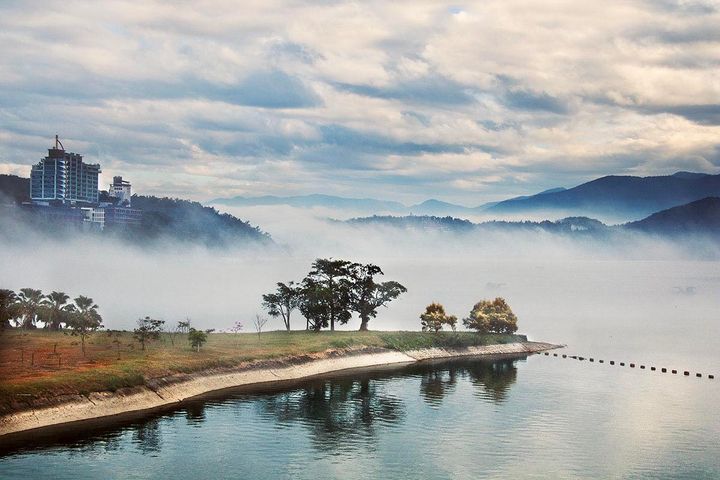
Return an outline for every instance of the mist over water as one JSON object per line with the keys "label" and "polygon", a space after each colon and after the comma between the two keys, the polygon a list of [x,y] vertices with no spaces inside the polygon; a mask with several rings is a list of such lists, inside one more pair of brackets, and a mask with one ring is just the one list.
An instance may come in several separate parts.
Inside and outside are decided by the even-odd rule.
{"label": "mist over water", "polygon": [[[618,360],[668,363],[667,367],[720,371],[720,357],[713,346],[720,330],[716,312],[720,310],[720,261],[703,259],[718,245],[704,245],[699,249],[629,233],[611,242],[589,237],[570,237],[537,231],[515,233],[486,231],[481,235],[465,235],[448,232],[353,226],[326,220],[340,217],[339,212],[275,207],[227,208],[229,212],[268,231],[280,248],[209,249],[168,242],[145,249],[90,235],[43,239],[21,230],[12,235],[0,235],[0,282],[3,288],[17,289],[28,286],[90,296],[100,305],[106,328],[132,328],[137,318],[147,315],[173,323],[188,317],[200,328],[228,329],[239,319],[249,326],[255,313],[262,313],[261,295],[272,290],[277,281],[301,280],[316,257],[334,257],[381,265],[387,278],[402,282],[409,290],[370,322],[370,329],[397,330],[419,330],[419,313],[433,300],[444,304],[447,311],[463,319],[477,300],[503,295],[519,317],[519,331],[532,339],[566,344],[574,353]],[[282,329],[281,319],[271,319],[266,329]],[[360,323],[356,317],[341,328],[356,329]],[[293,320],[296,329],[305,324],[297,311]]]}

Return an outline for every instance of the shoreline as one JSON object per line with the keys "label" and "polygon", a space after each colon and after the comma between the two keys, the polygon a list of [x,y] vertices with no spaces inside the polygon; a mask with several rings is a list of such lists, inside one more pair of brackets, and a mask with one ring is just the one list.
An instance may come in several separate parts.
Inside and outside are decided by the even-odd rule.
{"label": "shoreline", "polygon": [[450,349],[432,348],[405,352],[376,348],[329,350],[316,355],[289,357],[271,361],[252,363],[248,366],[222,370],[213,370],[147,380],[146,385],[109,392],[94,392],[87,395],[77,395],[56,405],[14,412],[0,417],[0,438],[63,425],[110,419],[130,414],[139,416],[156,410],[178,406],[185,402],[207,394],[237,387],[304,379],[348,370],[408,364],[426,360],[473,356],[512,354],[530,354],[563,347],[555,344],[527,341],[511,343]]}

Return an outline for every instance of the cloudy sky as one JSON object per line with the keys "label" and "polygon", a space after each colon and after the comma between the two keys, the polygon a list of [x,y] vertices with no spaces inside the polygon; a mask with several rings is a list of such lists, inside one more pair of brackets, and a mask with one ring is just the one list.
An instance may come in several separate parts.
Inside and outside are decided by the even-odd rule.
{"label": "cloudy sky", "polygon": [[59,133],[66,147],[103,166],[105,180],[118,173],[130,179],[138,191],[207,200],[218,196],[321,193],[393,199],[408,203],[432,197],[473,205],[508,196],[575,184],[606,174],[665,174],[680,170],[720,172],[720,2],[716,0],[492,1],[462,3],[362,1],[107,1],[99,2],[2,0],[0,12],[0,173],[29,174],[29,165],[44,156],[54,134]]}

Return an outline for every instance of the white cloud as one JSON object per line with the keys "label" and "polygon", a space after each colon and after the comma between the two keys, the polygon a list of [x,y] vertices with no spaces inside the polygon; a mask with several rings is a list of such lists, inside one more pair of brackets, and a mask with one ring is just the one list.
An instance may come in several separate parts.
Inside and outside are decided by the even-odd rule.
{"label": "white cloud", "polygon": [[506,192],[521,194],[562,183],[565,187],[601,175],[627,172],[663,174],[682,169],[717,172],[720,125],[720,80],[715,73],[720,63],[719,9],[717,3],[610,1],[595,5],[562,0],[539,3],[525,0],[484,2],[458,6],[429,0],[408,5],[383,2],[245,2],[240,9],[235,2],[109,2],[8,2],[0,6],[0,134],[5,148],[0,153],[0,171],[21,172],[40,157],[55,132],[67,139],[67,147],[103,164],[106,172],[121,173],[150,194],[162,187],[183,196],[206,199],[222,194],[304,193],[320,192],[407,198],[440,197],[473,205]]}

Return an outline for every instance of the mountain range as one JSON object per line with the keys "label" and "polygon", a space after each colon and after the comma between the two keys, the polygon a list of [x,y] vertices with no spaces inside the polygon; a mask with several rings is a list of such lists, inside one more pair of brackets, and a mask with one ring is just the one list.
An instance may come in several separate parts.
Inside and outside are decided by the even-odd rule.
{"label": "mountain range", "polygon": [[579,235],[588,235],[599,237],[618,232],[637,232],[664,237],[697,236],[720,238],[720,197],[708,197],[690,203],[657,212],[641,220],[624,224],[609,226],[593,218],[583,217],[569,217],[553,221],[548,220],[536,221],[500,221],[496,220],[477,223],[452,217],[424,216],[392,216],[388,215],[354,218],[343,222],[350,225],[364,227],[388,227],[400,230],[431,231],[441,231],[459,234],[470,234],[488,230],[541,230],[549,233]]}
{"label": "mountain range", "polygon": [[276,196],[217,198],[208,203],[231,206],[285,205],[303,208],[323,207],[367,214],[404,214],[459,217],[480,216],[492,218],[525,218],[580,216],[597,217],[609,222],[624,222],[637,220],[658,211],[707,197],[720,196],[720,175],[686,172],[678,172],[672,175],[643,177],[629,176],[605,176],[568,189],[560,187],[551,189],[532,195],[514,197],[503,201],[487,203],[472,207],[463,206],[434,199],[430,199],[415,205],[407,206],[398,202],[364,198],[360,199],[318,194],[286,197]]}

